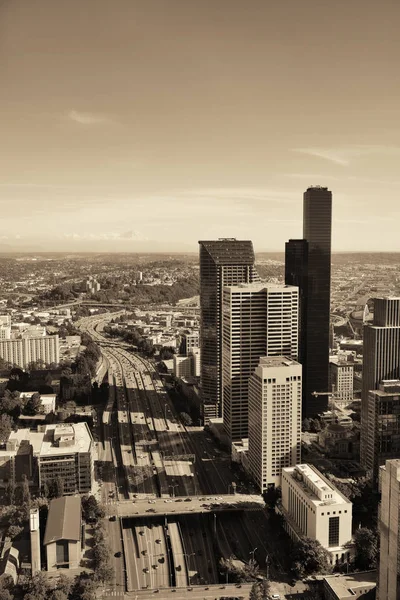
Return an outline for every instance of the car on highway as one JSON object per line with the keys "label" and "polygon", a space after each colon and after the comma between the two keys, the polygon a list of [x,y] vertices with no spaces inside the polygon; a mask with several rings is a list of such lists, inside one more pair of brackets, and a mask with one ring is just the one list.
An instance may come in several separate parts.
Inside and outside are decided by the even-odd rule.
{"label": "car on highway", "polygon": [[187,498],[183,501],[187,502],[191,502],[193,500],[191,498]]}
{"label": "car on highway", "polygon": [[145,536],[145,532],[143,531],[139,531],[139,535],[143,536],[144,534]]}
{"label": "car on highway", "polygon": [[166,499],[165,498],[164,503],[171,503],[174,501],[171,499]]}
{"label": "car on highway", "polygon": [[174,501],[176,502],[180,502],[184,501],[180,498],[179,498]]}
{"label": "car on highway", "polygon": [[154,541],[158,544],[161,544],[161,539],[157,539]]}
{"label": "car on highway", "polygon": [[149,569],[150,568],[146,567],[144,568],[143,569],[144,574],[145,573],[149,573]]}
{"label": "car on highway", "polygon": [[278,594],[272,594],[271,596],[271,600],[280,600],[281,596]]}
{"label": "car on highway", "polygon": [[113,515],[109,518],[109,521],[116,521],[116,517],[117,516]]}
{"label": "car on highway", "polygon": [[118,551],[113,555],[118,558],[122,556],[122,552],[120,551]]}

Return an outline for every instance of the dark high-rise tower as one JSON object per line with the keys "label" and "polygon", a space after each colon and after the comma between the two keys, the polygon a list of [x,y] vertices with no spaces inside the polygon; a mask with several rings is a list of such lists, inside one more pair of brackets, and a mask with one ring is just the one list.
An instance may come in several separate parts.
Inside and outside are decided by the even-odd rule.
{"label": "dark high-rise tower", "polygon": [[201,359],[201,383],[203,403],[203,415],[205,424],[210,418],[223,415],[221,403],[222,391],[222,291],[224,286],[228,286],[259,281],[254,265],[255,259],[252,241],[241,241],[231,238],[215,241],[200,241],[200,304],[201,314],[200,337]]}
{"label": "dark high-rise tower", "polygon": [[[384,462],[385,458],[400,458],[400,417],[396,414],[397,408],[390,399],[388,403],[383,398],[379,399],[379,394],[370,394],[373,390],[378,390],[379,386],[384,380],[400,380],[400,298],[390,298],[374,298],[374,316],[373,323],[364,325],[363,332],[363,359],[362,382],[361,411],[361,433],[360,444],[361,464],[371,473],[377,474],[380,459]],[[384,413],[379,414],[384,406]]]}
{"label": "dark high-rise tower", "polygon": [[332,195],[328,188],[318,187],[309,187],[304,194],[303,209],[303,240],[290,240],[286,245],[285,276],[286,284],[299,286],[300,314],[299,359],[303,366],[303,417],[314,416],[326,410],[328,403],[328,396],[312,396],[314,391],[326,393],[329,389],[329,340],[330,306],[331,250]]}

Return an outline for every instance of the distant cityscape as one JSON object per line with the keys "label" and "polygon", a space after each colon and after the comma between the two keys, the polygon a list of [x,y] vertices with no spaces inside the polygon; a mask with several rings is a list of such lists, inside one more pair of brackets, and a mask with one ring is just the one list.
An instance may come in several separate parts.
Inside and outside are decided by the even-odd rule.
{"label": "distant cityscape", "polygon": [[[349,586],[357,597],[398,598],[397,571],[392,567],[399,544],[398,508],[400,484],[400,271],[396,255],[331,254],[332,193],[317,185],[304,192],[304,237],[286,242],[285,254],[256,255],[252,242],[228,238],[199,242],[199,258],[192,255],[67,255],[3,256],[0,328],[0,493],[3,514],[1,568],[12,579],[7,590],[18,595],[31,593],[40,572],[56,574],[61,567],[69,577],[66,598],[81,592],[106,597],[185,590],[185,595],[223,588],[228,596],[329,598],[348,598],[342,591]],[[40,584],[42,594],[51,587],[46,576]]]}

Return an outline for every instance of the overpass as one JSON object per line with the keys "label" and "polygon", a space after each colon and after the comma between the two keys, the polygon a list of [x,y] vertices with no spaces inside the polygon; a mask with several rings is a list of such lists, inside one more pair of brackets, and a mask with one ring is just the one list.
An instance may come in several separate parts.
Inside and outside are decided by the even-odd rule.
{"label": "overpass", "polygon": [[220,496],[197,496],[173,498],[138,498],[134,500],[124,500],[114,504],[107,505],[106,510],[108,516],[113,517],[126,518],[157,517],[155,516],[188,515],[198,513],[209,513],[248,510],[260,510],[264,508],[265,504],[263,498],[259,496],[247,494],[231,494]]}

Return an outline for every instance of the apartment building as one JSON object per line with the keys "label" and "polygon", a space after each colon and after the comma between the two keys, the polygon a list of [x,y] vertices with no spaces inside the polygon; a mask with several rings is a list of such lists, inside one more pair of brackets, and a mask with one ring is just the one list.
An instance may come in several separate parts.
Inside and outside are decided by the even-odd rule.
{"label": "apartment building", "polygon": [[296,360],[298,353],[298,287],[282,285],[258,283],[225,287],[223,291],[222,336],[222,376],[223,386],[222,390],[224,427],[227,435],[233,442],[248,436],[248,381],[258,364],[261,356],[286,356]]}
{"label": "apartment building", "polygon": [[298,464],[288,468],[284,468],[282,472],[282,498],[278,510],[283,516],[285,520],[285,527],[292,539],[299,539],[306,537],[316,540],[329,552],[331,565],[349,562],[352,551],[345,546],[352,540],[352,503],[327,479],[313,465],[303,464]]}
{"label": "apartment building", "polygon": [[250,474],[262,493],[271,486],[278,487],[281,483],[282,468],[294,465],[301,460],[301,438],[302,366],[296,361],[283,357],[261,357],[258,365],[249,380],[249,440],[248,461]]}
{"label": "apartment building", "polygon": [[55,336],[30,337],[22,339],[0,339],[0,357],[7,362],[24,369],[32,362],[42,361],[46,364],[54,363],[58,364],[60,360],[59,349],[59,335],[53,335]]}

